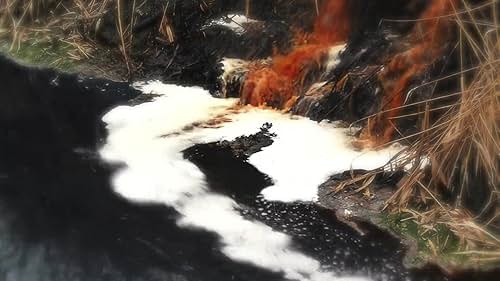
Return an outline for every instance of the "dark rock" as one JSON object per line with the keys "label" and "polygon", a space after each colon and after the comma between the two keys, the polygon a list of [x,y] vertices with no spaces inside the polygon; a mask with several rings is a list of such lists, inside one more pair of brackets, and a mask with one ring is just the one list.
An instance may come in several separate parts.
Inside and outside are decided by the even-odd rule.
{"label": "dark rock", "polygon": [[253,154],[261,151],[263,147],[269,146],[273,144],[273,139],[277,135],[269,131],[272,127],[272,123],[264,123],[258,133],[247,136],[241,136],[232,141],[226,141],[220,142],[221,146],[229,146],[236,156],[242,159],[247,159]]}

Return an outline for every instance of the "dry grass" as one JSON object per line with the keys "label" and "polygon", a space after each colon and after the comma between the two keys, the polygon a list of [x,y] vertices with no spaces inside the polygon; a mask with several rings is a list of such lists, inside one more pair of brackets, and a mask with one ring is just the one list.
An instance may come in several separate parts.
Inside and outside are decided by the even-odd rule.
{"label": "dry grass", "polygon": [[164,8],[163,11],[162,18],[160,23],[159,32],[162,37],[165,38],[167,43],[171,44],[175,42],[175,35],[174,30],[167,12],[168,12],[169,7],[169,3],[167,3]]}
{"label": "dry grass", "polygon": [[[113,8],[117,9],[118,17],[116,25],[120,40],[120,49],[130,75],[132,67],[129,57],[129,52],[133,38],[132,27],[135,20],[133,12],[130,22],[124,23],[122,0],[6,0],[1,0],[0,5],[0,37],[7,37],[11,43],[10,51],[16,51],[22,43],[35,38],[40,41],[54,39],[65,43],[72,47],[68,54],[69,58],[75,60],[80,60],[92,58],[94,53],[97,49],[97,45],[91,38],[95,33],[101,19],[103,15]],[[136,9],[134,0],[132,9]]]}
{"label": "dry grass", "polygon": [[[117,14],[117,26],[118,32],[120,39],[120,51],[123,57],[128,71],[128,76],[131,80],[133,69],[132,64],[130,60],[129,53],[133,39],[133,34],[132,29],[134,25],[134,12],[130,13],[132,14],[130,22],[125,28],[124,25],[124,17],[123,13],[124,7],[123,0],[117,0],[116,4]],[[136,1],[134,0],[133,3],[132,11],[136,11],[135,10]]]}
{"label": "dry grass", "polygon": [[[99,49],[93,39],[104,15],[111,9],[115,9],[116,20],[115,24],[119,42],[117,48],[123,59],[128,71],[128,77],[131,78],[136,68],[131,57],[133,47],[134,35],[133,28],[136,23],[136,10],[145,5],[145,0],[136,1],[112,0],[0,0],[0,37],[8,37],[11,44],[10,51],[15,51],[24,42],[34,37],[33,32],[44,32],[49,35],[72,46],[73,50],[68,53],[70,59],[77,60],[82,60],[94,57],[94,52]],[[168,13],[170,1],[165,1],[164,13],[159,28],[159,32],[162,37],[157,39],[172,44],[175,40],[175,34]],[[205,8],[209,7],[212,2],[208,1]]]}
{"label": "dry grass", "polygon": [[248,17],[250,17],[251,9],[250,10],[251,4],[251,0],[245,0],[245,15]]}
{"label": "dry grass", "polygon": [[[462,241],[463,251],[457,254],[467,255],[478,261],[495,262],[500,261],[500,192],[500,174],[498,168],[500,161],[500,108],[499,104],[500,92],[500,50],[498,8],[498,0],[488,0],[478,8],[470,6],[469,1],[462,0],[462,8],[455,7],[455,13],[449,17],[453,19],[460,33],[457,45],[460,55],[461,71],[409,90],[408,97],[423,87],[434,87],[436,83],[454,79],[459,81],[460,89],[457,93],[443,95],[411,104],[403,105],[405,109],[414,108],[416,112],[393,118],[400,119],[418,116],[421,128],[419,132],[411,136],[402,137],[394,141],[409,145],[385,167],[352,179],[336,188],[341,191],[345,186],[356,184],[363,189],[374,175],[388,169],[407,169],[408,173],[400,183],[399,188],[386,204],[386,208],[392,212],[407,212],[424,228],[433,229],[438,224],[445,224]],[[464,198],[478,195],[478,188],[485,188],[490,197],[479,214],[473,215],[464,208]],[[456,200],[446,201],[440,196],[445,191],[452,193]],[[430,172],[425,172],[424,166],[431,167]],[[474,64],[466,67],[466,61]],[[435,113],[440,113],[439,118],[435,118]]]}

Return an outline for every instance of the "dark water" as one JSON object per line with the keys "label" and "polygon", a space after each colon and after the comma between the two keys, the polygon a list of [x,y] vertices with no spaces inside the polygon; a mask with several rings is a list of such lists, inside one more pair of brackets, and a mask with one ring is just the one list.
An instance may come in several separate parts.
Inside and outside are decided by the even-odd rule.
{"label": "dark water", "polygon": [[230,149],[212,144],[201,144],[193,147],[185,151],[185,156],[194,163],[203,171],[211,185],[212,189],[235,199],[242,207],[240,212],[249,219],[260,221],[270,226],[275,230],[286,233],[292,237],[295,248],[320,261],[326,269],[349,274],[368,276],[380,280],[404,280],[410,277],[409,271],[405,269],[401,262],[405,251],[399,241],[388,234],[367,225],[368,235],[362,236],[354,230],[336,219],[333,211],[308,203],[298,203],[290,204],[279,202],[270,202],[266,200],[259,194],[262,189],[273,183],[251,165],[234,156]]}
{"label": "dark water", "polygon": [[[137,281],[256,280],[267,281],[284,280],[282,274],[232,261],[220,252],[220,244],[217,236],[209,232],[177,227],[178,212],[165,206],[133,204],[119,197],[111,191],[110,176],[116,168],[100,161],[96,152],[106,136],[100,117],[108,110],[117,105],[131,102],[139,93],[126,84],[96,79],[87,79],[46,70],[37,70],[20,67],[0,56],[0,280],[12,281],[125,280]],[[348,273],[363,273],[380,280],[444,280],[442,273],[431,270],[410,271],[404,268],[401,262],[404,251],[398,240],[370,225],[368,236],[363,236],[336,220],[331,211],[309,204],[287,204],[264,201],[258,194],[271,180],[229,150],[203,144],[186,151],[186,156],[206,173],[211,189],[234,198],[241,206],[240,213],[249,219],[262,221],[274,229],[288,233],[293,239],[294,247],[319,260],[325,268]]]}

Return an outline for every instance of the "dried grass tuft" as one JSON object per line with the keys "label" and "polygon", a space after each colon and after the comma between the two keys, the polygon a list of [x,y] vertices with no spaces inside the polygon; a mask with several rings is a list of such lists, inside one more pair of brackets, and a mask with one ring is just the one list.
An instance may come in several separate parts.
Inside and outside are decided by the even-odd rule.
{"label": "dried grass tuft", "polygon": [[[394,117],[400,119],[418,116],[420,121],[420,131],[412,136],[402,137],[394,141],[409,144],[406,148],[384,167],[362,176],[355,177],[337,188],[338,191],[348,185],[356,184],[361,187],[370,177],[385,170],[406,169],[407,174],[400,183],[398,189],[386,203],[386,209],[395,212],[411,213],[414,220],[424,227],[432,229],[436,224],[445,224],[461,240],[463,251],[456,254],[467,255],[476,261],[494,262],[500,260],[500,174],[498,169],[500,161],[500,103],[500,78],[498,70],[500,69],[500,28],[498,16],[498,0],[489,0],[477,7],[471,7],[469,1],[462,0],[463,10],[458,11],[456,6],[452,16],[460,34],[458,44],[462,69],[458,72],[410,90],[407,95],[412,95],[419,88],[435,85],[445,80],[456,79],[460,80],[460,92],[435,97],[403,106],[406,109],[410,107],[417,109],[415,113]],[[473,216],[464,205],[464,198],[478,196],[479,188],[487,190],[489,198],[479,213]],[[453,200],[443,200],[442,193],[452,194]],[[474,66],[466,68],[466,62],[472,62]],[[426,171],[423,167],[430,167],[430,171]],[[433,118],[438,112],[440,118]]]}
{"label": "dried grass tuft", "polygon": [[[68,44],[72,49],[68,54],[70,59],[77,60],[88,59],[94,57],[94,52],[99,48],[91,38],[96,31],[104,14],[111,9],[117,9],[118,17],[116,25],[120,39],[120,49],[130,75],[132,68],[129,56],[133,36],[132,29],[135,19],[132,11],[130,22],[124,22],[123,9],[123,0],[17,0],[2,0],[0,4],[0,37],[8,37],[11,44],[10,51],[18,50],[22,43],[34,38],[38,40],[45,39],[39,34],[44,32],[47,36]],[[136,0],[134,0],[132,9],[135,11]],[[33,36],[35,31],[37,36]]]}

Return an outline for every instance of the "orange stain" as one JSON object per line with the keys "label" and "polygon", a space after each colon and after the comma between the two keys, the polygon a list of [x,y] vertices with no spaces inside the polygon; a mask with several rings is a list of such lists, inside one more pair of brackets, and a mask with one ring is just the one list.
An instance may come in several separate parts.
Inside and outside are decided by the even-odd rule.
{"label": "orange stain", "polygon": [[409,37],[412,47],[405,51],[394,56],[387,64],[384,69],[379,75],[379,79],[382,83],[384,94],[382,101],[381,113],[369,120],[369,124],[362,137],[369,143],[374,146],[382,145],[392,140],[395,132],[395,126],[392,120],[401,114],[401,107],[404,102],[406,92],[415,77],[423,74],[429,67],[433,63],[437,60],[444,51],[443,47],[449,38],[451,23],[451,19],[442,16],[452,13],[454,5],[457,5],[458,0],[433,0],[421,16],[421,20],[415,26]]}
{"label": "orange stain", "polygon": [[247,75],[241,94],[241,103],[256,106],[264,105],[279,109],[288,108],[292,106],[297,97],[303,89],[303,83],[309,71],[320,65],[322,60],[327,56],[329,48],[341,42],[346,41],[350,30],[350,23],[347,7],[348,0],[327,0],[324,4],[314,24],[314,31],[311,35],[298,32],[298,37],[294,42],[302,42],[293,51],[286,55],[277,55],[273,56],[271,65],[266,67],[257,67],[251,70]]}
{"label": "orange stain", "polygon": [[292,87],[293,87],[291,81],[285,77],[281,76],[271,68],[261,68],[250,71],[243,86],[243,87],[240,99],[241,103],[256,106],[266,105],[275,108],[282,108],[285,103],[290,99],[293,92]]}
{"label": "orange stain", "polygon": [[346,41],[349,35],[351,27],[351,22],[348,10],[348,0],[327,0],[324,4],[319,15],[315,21],[314,30],[314,38],[321,44],[331,45]]}
{"label": "orange stain", "polygon": [[[314,31],[309,34],[298,31],[294,42],[296,46],[291,52],[285,55],[275,54],[270,65],[254,66],[247,75],[241,91],[241,103],[256,106],[267,106],[279,109],[290,108],[304,89],[303,82],[311,69],[321,64],[323,59],[327,56],[329,48],[347,40],[351,30],[349,12],[348,0],[325,0],[319,14],[314,23]],[[412,47],[392,57],[378,77],[381,82],[384,92],[382,103],[381,113],[369,120],[368,124],[361,137],[361,143],[372,146],[382,145],[390,141],[395,133],[394,118],[401,114],[400,107],[404,104],[405,94],[414,78],[424,73],[442,54],[451,30],[451,17],[442,17],[452,13],[459,0],[433,0],[420,16],[421,20],[416,23],[408,38]]]}

